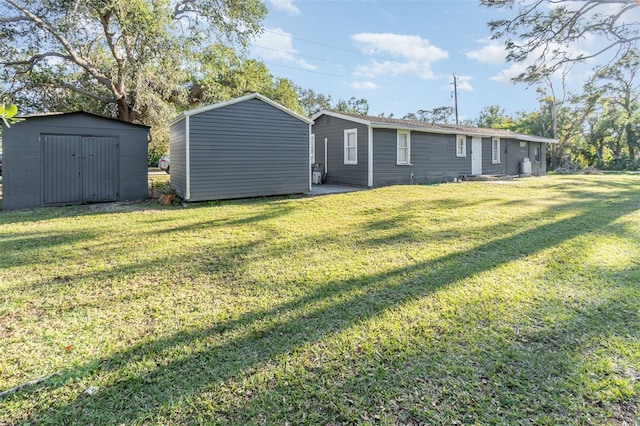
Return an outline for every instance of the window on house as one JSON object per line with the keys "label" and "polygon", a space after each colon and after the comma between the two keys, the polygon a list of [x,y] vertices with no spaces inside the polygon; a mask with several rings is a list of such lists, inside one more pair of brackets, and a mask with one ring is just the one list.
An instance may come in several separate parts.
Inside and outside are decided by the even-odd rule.
{"label": "window on house", "polygon": [[456,140],[456,156],[459,157],[466,157],[466,136],[464,135],[457,135]]}
{"label": "window on house", "polygon": [[534,162],[540,162],[540,151],[541,151],[539,146],[535,146],[534,149]]}
{"label": "window on house", "polygon": [[410,132],[406,131],[397,130],[397,165],[406,165],[410,164]]}
{"label": "window on house", "polygon": [[310,150],[310,162],[311,164],[315,164],[316,162],[315,156],[316,158],[315,151],[315,134],[311,134],[310,145],[311,143]]}
{"label": "window on house", "polygon": [[500,139],[498,138],[492,138],[492,163],[495,164],[500,163]]}
{"label": "window on house", "polygon": [[348,129],[344,131],[344,164],[357,164],[357,129]]}

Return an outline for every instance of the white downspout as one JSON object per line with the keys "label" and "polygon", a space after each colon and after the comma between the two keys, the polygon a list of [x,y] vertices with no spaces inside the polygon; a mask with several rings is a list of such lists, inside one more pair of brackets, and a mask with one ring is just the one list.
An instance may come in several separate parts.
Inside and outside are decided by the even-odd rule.
{"label": "white downspout", "polygon": [[373,180],[374,182],[373,175],[374,177],[373,170],[373,128],[370,126],[368,126],[368,186],[373,188]]}
{"label": "white downspout", "polygon": [[[308,146],[309,151],[307,156],[308,160],[309,180],[309,190],[311,193],[312,189],[312,175],[313,171],[311,165],[311,155],[312,149],[311,144],[316,142],[314,141],[312,137],[312,125],[309,125],[308,138],[309,141]],[[315,147],[312,148],[315,150]]]}
{"label": "white downspout", "polygon": [[190,196],[190,122],[188,114],[186,117],[186,126],[185,152],[186,150],[185,157],[186,168],[185,171],[186,175],[185,180],[185,201],[189,201],[191,197]]}

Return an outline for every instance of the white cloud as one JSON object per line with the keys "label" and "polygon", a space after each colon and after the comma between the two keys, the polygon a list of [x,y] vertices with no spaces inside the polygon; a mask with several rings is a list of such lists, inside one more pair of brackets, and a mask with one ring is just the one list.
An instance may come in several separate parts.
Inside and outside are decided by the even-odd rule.
{"label": "white cloud", "polygon": [[351,86],[356,89],[369,90],[374,90],[378,88],[378,85],[373,82],[369,81],[363,81],[365,82],[358,81],[354,81]]}
{"label": "white cloud", "polygon": [[457,85],[458,92],[459,91],[467,91],[471,92],[475,90],[471,84],[471,79],[472,81],[473,77],[469,76],[456,75]]}
{"label": "white cloud", "polygon": [[480,40],[481,43],[487,43],[486,45],[477,50],[467,52],[466,54],[467,58],[476,60],[483,63],[498,65],[504,64],[507,52],[502,44],[495,41]]}
{"label": "white cloud", "polygon": [[316,70],[317,67],[296,56],[298,52],[292,45],[293,39],[289,33],[287,33],[280,28],[267,29],[254,41],[253,52],[265,61],[271,61],[282,62],[296,65],[306,70]]}
{"label": "white cloud", "polygon": [[430,64],[434,62],[448,57],[448,52],[432,45],[428,40],[415,35],[405,35],[389,33],[360,33],[351,36],[361,51],[369,55],[387,55],[400,60],[373,60],[370,64],[357,66],[356,75],[371,78],[381,75],[414,75],[424,79],[431,79],[435,77]]}
{"label": "white cloud", "polygon": [[294,4],[294,0],[268,0],[271,5],[276,9],[283,11],[290,15],[301,15],[300,9]]}

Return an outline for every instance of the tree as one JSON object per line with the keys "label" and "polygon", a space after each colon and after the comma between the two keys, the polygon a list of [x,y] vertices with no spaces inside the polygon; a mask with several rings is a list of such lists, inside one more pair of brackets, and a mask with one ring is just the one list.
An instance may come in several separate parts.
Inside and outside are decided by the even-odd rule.
{"label": "tree", "polygon": [[223,101],[250,93],[258,92],[292,110],[299,113],[304,113],[299,103],[295,85],[290,80],[283,78],[275,78],[263,63],[253,59],[244,59],[236,55],[235,51],[225,46],[213,46],[202,56],[199,69],[190,76],[188,84],[189,92],[187,104],[180,106],[180,109],[187,109],[199,106]]}
{"label": "tree", "polygon": [[369,108],[368,101],[363,98],[359,99],[352,97],[347,101],[340,99],[334,107],[335,111],[342,112],[363,115],[367,115]]}
{"label": "tree", "polygon": [[410,120],[425,122],[433,124],[438,123],[444,124],[448,124],[450,120],[455,113],[455,108],[448,106],[439,106],[441,107],[436,107],[430,110],[419,110],[415,113],[409,113],[404,116],[403,119]]}
{"label": "tree", "polygon": [[27,99],[71,93],[83,99],[89,99],[123,121],[143,121],[150,125],[174,112],[172,102],[184,97],[184,78],[203,51],[213,44],[243,45],[260,30],[260,23],[267,11],[261,0],[181,0],[152,2],[145,0],[77,0],[72,2],[65,0],[4,0],[0,5],[0,33],[4,40],[0,48],[0,62],[4,69],[3,81],[16,85],[16,91]]}
{"label": "tree", "polygon": [[[635,46],[640,39],[639,26],[631,12],[640,6],[640,2],[635,0],[481,0],[482,5],[489,7],[516,9],[516,16],[511,19],[502,19],[489,22],[489,26],[493,34],[493,39],[504,39],[508,61],[521,62],[528,58],[534,59],[534,63],[528,66],[525,72],[516,77],[515,81],[536,82],[569,64],[579,62],[608,53],[616,57]],[[606,42],[604,46],[591,53],[581,52],[571,48],[589,35],[602,36]]]}
{"label": "tree", "polygon": [[298,93],[298,101],[305,114],[309,117],[322,110],[328,110],[332,109],[331,102],[332,99],[330,95],[325,95],[321,93],[317,93],[312,89],[304,89],[298,86],[296,89]]}
{"label": "tree", "polygon": [[630,160],[634,161],[636,157],[636,152],[640,135],[640,54],[638,50],[633,49],[626,52],[611,66],[606,66],[597,68],[593,78],[593,82],[604,82],[602,88],[607,95],[612,107],[619,110],[619,116],[618,121],[621,128],[620,130],[625,142]]}
{"label": "tree", "polygon": [[500,129],[513,129],[516,123],[515,123],[514,119],[508,116],[503,108],[498,105],[494,105],[483,108],[478,117],[474,122],[474,125],[478,127]]}

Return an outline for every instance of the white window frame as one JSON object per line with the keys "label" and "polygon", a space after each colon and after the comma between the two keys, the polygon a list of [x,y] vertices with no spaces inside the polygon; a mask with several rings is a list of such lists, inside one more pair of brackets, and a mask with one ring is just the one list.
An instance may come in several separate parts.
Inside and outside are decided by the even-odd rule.
{"label": "white window frame", "polygon": [[466,139],[467,139],[466,135],[456,135],[456,156],[459,157],[465,157],[467,156],[466,143]]}
{"label": "white window frame", "polygon": [[315,134],[311,134],[310,141],[311,146],[310,147],[310,164],[316,164],[316,160],[315,143]]}
{"label": "white window frame", "polygon": [[[534,153],[533,158],[534,156],[534,162],[539,163],[540,163],[541,159],[541,147],[539,146],[534,146]],[[536,151],[537,153],[537,159],[536,156]]]}
{"label": "white window frame", "polygon": [[[410,131],[402,130],[397,130],[397,160],[396,165],[411,165],[411,148]],[[406,148],[401,148],[406,150],[406,161],[400,161],[400,149],[401,151],[400,142],[400,135],[405,135],[407,144]]]}
{"label": "white window frame", "polygon": [[492,164],[498,164],[501,162],[500,147],[500,138],[494,137],[492,139]]}
{"label": "white window frame", "polygon": [[[357,129],[356,128],[352,129],[344,129],[344,165],[357,165]],[[354,140],[356,145],[352,147],[348,146],[348,139],[349,141],[348,134],[355,134]],[[349,149],[353,149],[354,153],[354,160],[349,160],[348,153]]]}

